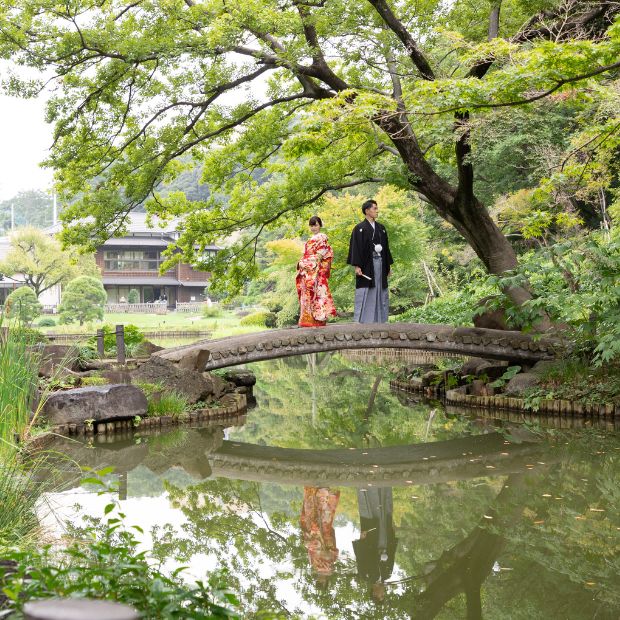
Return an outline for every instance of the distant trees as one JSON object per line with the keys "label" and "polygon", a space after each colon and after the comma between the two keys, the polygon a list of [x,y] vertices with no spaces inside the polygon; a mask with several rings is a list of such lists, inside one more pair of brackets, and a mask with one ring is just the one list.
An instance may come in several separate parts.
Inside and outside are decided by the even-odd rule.
{"label": "distant trees", "polygon": [[26,285],[15,290],[7,297],[4,307],[5,314],[10,318],[14,319],[18,319],[23,323],[30,323],[41,314],[42,306],[33,290]]}
{"label": "distant trees", "polygon": [[81,276],[70,281],[64,290],[62,301],[59,308],[60,320],[63,323],[70,323],[76,321],[81,325],[88,321],[97,319],[102,320],[104,315],[104,306],[107,300],[107,295],[101,282],[96,278],[88,276]]}
{"label": "distant trees", "polygon": [[10,199],[0,202],[0,229],[7,231],[11,229],[12,222],[11,207],[13,208],[13,224],[17,227],[30,226],[42,228],[53,225],[53,198],[44,192],[37,190],[29,190],[20,192]]}

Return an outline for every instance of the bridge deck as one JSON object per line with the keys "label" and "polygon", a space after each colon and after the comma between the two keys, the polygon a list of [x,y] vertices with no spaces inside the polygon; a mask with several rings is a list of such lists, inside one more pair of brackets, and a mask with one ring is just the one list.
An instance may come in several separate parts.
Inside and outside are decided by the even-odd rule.
{"label": "bridge deck", "polygon": [[559,341],[545,338],[536,338],[520,332],[435,325],[400,323],[380,324],[338,323],[319,328],[292,328],[266,331],[214,340],[203,340],[193,344],[160,351],[154,354],[189,367],[207,371],[245,363],[310,353],[347,349],[397,348],[435,351],[458,355],[480,357],[530,363],[554,358],[563,346]]}

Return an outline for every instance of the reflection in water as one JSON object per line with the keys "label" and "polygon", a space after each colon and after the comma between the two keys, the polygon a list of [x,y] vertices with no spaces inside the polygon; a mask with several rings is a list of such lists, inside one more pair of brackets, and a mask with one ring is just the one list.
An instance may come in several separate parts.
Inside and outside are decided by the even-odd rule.
{"label": "reflection in water", "polygon": [[371,487],[358,489],[357,494],[360,523],[360,535],[358,540],[352,542],[359,576],[369,580],[372,585],[372,594],[375,599],[382,601],[385,596],[385,587],[384,583],[392,574],[397,543],[393,523],[393,504],[392,489],[388,487]]}
{"label": "reflection in water", "polygon": [[[113,464],[126,481],[124,508],[130,524],[140,523],[142,496],[158,502],[162,512],[172,506],[177,516],[171,528],[161,521],[152,538],[156,556],[193,566],[197,578],[204,578],[204,565],[228,567],[230,587],[239,594],[245,618],[267,609],[284,617],[349,619],[422,618],[619,618],[620,596],[616,578],[620,572],[620,443],[615,435],[591,431],[538,431],[535,437],[512,429],[494,430],[490,422],[446,415],[441,406],[409,401],[389,392],[385,381],[375,380],[386,371],[337,356],[317,356],[314,399],[305,358],[258,364],[257,405],[244,426],[229,430],[230,442],[219,427],[175,430],[167,433],[144,432],[117,443],[95,443],[91,446],[67,439],[57,445],[80,463],[98,468]],[[66,488],[75,488],[75,472],[67,472]]]}
{"label": "reflection in water", "polygon": [[334,573],[334,564],[338,557],[338,551],[333,524],[340,495],[340,490],[323,487],[305,487],[300,519],[303,541],[308,553],[311,565],[318,577],[317,582],[323,587],[327,587],[329,578]]}

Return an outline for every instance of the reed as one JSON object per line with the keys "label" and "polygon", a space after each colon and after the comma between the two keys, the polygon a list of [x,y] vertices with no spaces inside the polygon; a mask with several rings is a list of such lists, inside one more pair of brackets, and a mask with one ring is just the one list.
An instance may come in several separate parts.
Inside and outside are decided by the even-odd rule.
{"label": "reed", "polygon": [[38,373],[41,354],[34,342],[30,331],[14,324],[9,327],[6,320],[0,314],[0,458],[6,451],[14,448],[16,436],[23,438],[30,426],[31,411],[38,383]]}

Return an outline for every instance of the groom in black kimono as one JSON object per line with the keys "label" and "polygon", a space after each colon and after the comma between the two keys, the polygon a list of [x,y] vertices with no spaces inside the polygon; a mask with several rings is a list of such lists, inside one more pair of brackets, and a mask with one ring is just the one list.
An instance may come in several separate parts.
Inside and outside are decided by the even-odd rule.
{"label": "groom in black kimono", "polygon": [[364,323],[387,323],[389,306],[388,291],[388,276],[390,272],[390,268],[394,261],[390,252],[387,232],[384,226],[376,221],[378,216],[378,206],[376,201],[368,200],[361,206],[365,217],[364,221],[356,225],[351,234],[347,263],[355,267],[356,283],[354,321]]}

